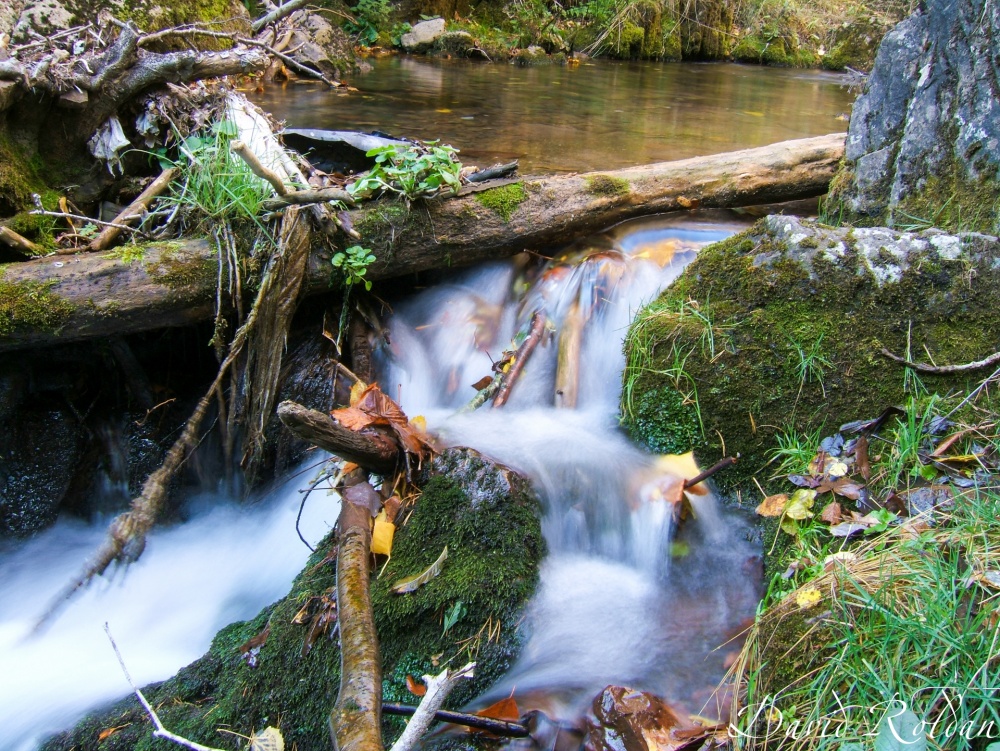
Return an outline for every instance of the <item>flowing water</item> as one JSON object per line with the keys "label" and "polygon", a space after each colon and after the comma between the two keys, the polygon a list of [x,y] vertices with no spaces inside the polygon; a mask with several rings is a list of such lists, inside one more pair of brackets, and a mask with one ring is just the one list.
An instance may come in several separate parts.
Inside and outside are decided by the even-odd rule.
{"label": "flowing water", "polygon": [[845,88],[843,74],[727,64],[587,62],[577,67],[547,65],[531,67],[403,57],[375,60],[373,71],[346,79],[361,91],[340,95],[318,85],[269,86],[262,94],[251,95],[258,104],[292,127],[389,132],[394,135],[425,140],[439,139],[460,149],[463,162],[483,166],[518,158],[523,174],[612,169],[765,145],[784,140],[843,131],[854,94]]}
{"label": "flowing water", "polygon": [[[523,707],[535,705],[572,720],[604,686],[614,683],[653,691],[698,713],[719,717],[720,707],[709,706],[710,691],[723,676],[728,649],[723,646],[753,612],[758,596],[754,553],[741,517],[722,513],[712,495],[691,495],[693,515],[676,531],[673,504],[664,499],[679,481],[677,460],[654,458],[631,445],[618,426],[624,334],[637,309],[678,274],[702,244],[728,236],[735,226],[657,219],[626,223],[571,250],[541,270],[503,261],[457,275],[454,280],[394,305],[386,345],[380,350],[383,389],[397,395],[408,414],[424,414],[430,428],[448,445],[470,446],[531,476],[546,508],[542,527],[550,550],[526,624],[529,635],[521,660],[484,700],[515,693]],[[504,408],[459,412],[476,392],[469,386],[491,372],[492,363],[539,311],[550,323],[541,343],[531,355]],[[582,327],[576,399],[568,399],[565,386],[566,340]]]}
{"label": "flowing water", "polygon": [[[188,520],[182,525],[153,532],[143,557],[122,576],[100,581],[83,592],[41,634],[31,635],[35,621],[103,540],[109,519],[91,525],[65,520],[25,544],[0,549],[0,722],[0,749],[28,751],[47,735],[69,726],[91,707],[121,697],[130,691],[103,629],[107,622],[134,678],[140,685],[168,677],[204,653],[217,630],[229,623],[255,615],[263,607],[286,594],[290,583],[310,554],[295,530],[302,489],[312,477],[307,468],[318,461],[315,457],[298,473],[246,508],[227,498],[206,494],[187,503]],[[315,495],[306,508],[299,528],[313,545],[335,524],[340,508],[335,496],[323,503]]]}

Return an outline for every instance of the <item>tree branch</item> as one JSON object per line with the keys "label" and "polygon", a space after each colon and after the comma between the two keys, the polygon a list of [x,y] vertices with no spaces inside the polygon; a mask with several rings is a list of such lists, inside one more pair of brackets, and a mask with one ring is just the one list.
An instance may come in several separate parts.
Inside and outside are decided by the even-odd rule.
{"label": "tree branch", "polygon": [[264,27],[281,19],[308,4],[313,0],[291,0],[278,7],[256,21],[252,25],[252,31],[256,34]]}
{"label": "tree branch", "polygon": [[988,367],[1000,362],[1000,352],[995,353],[984,359],[963,364],[938,366],[922,363],[912,362],[896,355],[887,349],[883,348],[880,353],[886,357],[919,372],[931,374],[948,374],[968,372]]}

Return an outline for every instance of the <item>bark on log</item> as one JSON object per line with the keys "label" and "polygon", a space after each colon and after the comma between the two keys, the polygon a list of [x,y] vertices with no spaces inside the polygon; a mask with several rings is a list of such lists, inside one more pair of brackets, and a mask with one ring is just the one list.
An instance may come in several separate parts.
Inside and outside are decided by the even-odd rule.
{"label": "bark on log", "polygon": [[277,414],[282,423],[300,438],[340,457],[376,473],[385,474],[395,470],[399,456],[399,448],[392,438],[375,430],[356,432],[347,429],[326,413],[310,409],[291,401],[285,401],[278,405]]}
{"label": "bark on log", "polygon": [[339,695],[329,717],[332,742],[337,751],[383,751],[381,736],[382,677],[380,659],[369,590],[370,582],[371,513],[367,506],[353,504],[345,496],[342,500],[340,516],[338,521],[339,537],[337,564],[337,600],[341,642],[341,674]]}
{"label": "bark on log", "polygon": [[[483,203],[488,192],[415,203],[411,212],[393,220],[384,202],[349,212],[352,226],[361,230],[366,244],[378,258],[368,269],[367,279],[377,280],[445,266],[460,266],[510,255],[526,248],[538,250],[567,243],[623,220],[644,215],[685,209],[696,203],[705,208],[742,206],[812,197],[825,192],[844,150],[844,134],[835,134],[740,151],[609,172],[522,180],[524,200],[508,202],[509,221]],[[48,258],[5,266],[5,281],[51,283],[50,290],[73,308],[58,331],[18,327],[0,338],[0,351],[185,324],[210,317],[215,293],[217,267],[213,248],[203,240],[149,247],[142,262],[130,264],[93,255],[59,258],[60,266]],[[306,290],[314,294],[331,288],[330,252],[317,244],[311,255]]]}

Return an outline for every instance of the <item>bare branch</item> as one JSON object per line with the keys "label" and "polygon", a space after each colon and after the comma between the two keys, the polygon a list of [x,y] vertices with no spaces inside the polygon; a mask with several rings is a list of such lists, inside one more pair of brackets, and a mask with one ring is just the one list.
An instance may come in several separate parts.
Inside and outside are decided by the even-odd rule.
{"label": "bare branch", "polygon": [[948,374],[968,372],[988,367],[1000,362],[1000,352],[995,353],[984,359],[962,364],[942,366],[938,366],[922,363],[912,362],[894,354],[887,349],[883,348],[881,354],[886,357],[919,372],[931,374]]}
{"label": "bare branch", "polygon": [[308,4],[311,0],[289,0],[289,1],[271,11],[253,23],[251,28],[255,34],[268,25],[286,16]]}
{"label": "bare branch", "polygon": [[441,674],[434,676],[424,675],[427,690],[418,707],[402,734],[389,751],[412,751],[423,735],[435,720],[435,714],[441,707],[448,695],[462,678],[472,678],[475,663],[469,663],[453,673],[446,668]]}
{"label": "bare branch", "polygon": [[189,740],[166,730],[157,714],[135,683],[129,673],[127,667],[110,631],[109,625],[105,623],[104,628],[122,670],[139,701],[150,717],[155,729],[153,733],[154,737],[159,737],[185,747],[194,751],[224,751],[216,748],[205,746]]}

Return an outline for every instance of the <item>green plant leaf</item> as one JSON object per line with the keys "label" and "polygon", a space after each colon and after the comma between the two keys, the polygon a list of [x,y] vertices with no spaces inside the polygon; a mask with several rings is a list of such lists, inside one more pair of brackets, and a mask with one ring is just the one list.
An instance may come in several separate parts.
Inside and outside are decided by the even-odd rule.
{"label": "green plant leaf", "polygon": [[927,751],[928,746],[923,727],[923,722],[908,708],[903,707],[894,712],[886,712],[879,724],[874,746],[874,751]]}
{"label": "green plant leaf", "polygon": [[465,604],[461,601],[456,601],[452,606],[445,614],[443,624],[443,629],[442,636],[446,634],[464,615],[466,611]]}

